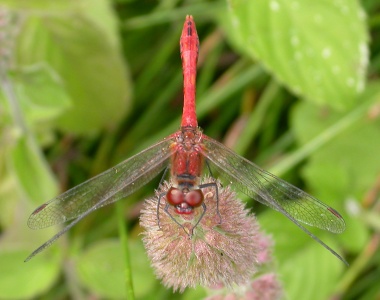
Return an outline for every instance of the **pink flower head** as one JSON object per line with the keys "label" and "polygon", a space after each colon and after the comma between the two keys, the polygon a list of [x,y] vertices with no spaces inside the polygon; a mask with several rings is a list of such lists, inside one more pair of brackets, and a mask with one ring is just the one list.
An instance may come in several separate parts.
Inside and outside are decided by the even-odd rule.
{"label": "pink flower head", "polygon": [[[185,288],[200,285],[207,287],[213,287],[222,285],[227,286],[246,284],[256,271],[257,261],[257,254],[261,249],[258,243],[259,235],[259,227],[254,216],[249,214],[240,200],[236,198],[236,194],[228,187],[222,188],[217,181],[218,187],[219,208],[220,218],[217,212],[216,189],[212,186],[203,188],[204,202],[207,208],[205,213],[199,224],[194,228],[203,212],[202,206],[195,208],[193,213],[188,215],[175,213],[173,206],[169,206],[169,213],[179,224],[174,221],[164,210],[166,203],[165,195],[162,197],[159,209],[160,227],[157,220],[157,205],[159,194],[164,195],[170,187],[167,182],[160,190],[156,192],[156,196],[145,201],[140,220],[140,224],[145,230],[143,239],[148,255],[155,270],[157,277],[163,281],[164,285],[183,292]],[[205,178],[205,182],[214,182],[209,178]]]}
{"label": "pink flower head", "polygon": [[268,273],[259,277],[251,283],[251,290],[247,291],[245,299],[256,300],[269,300],[282,299],[283,295],[281,284],[278,279],[276,274],[272,273]]}

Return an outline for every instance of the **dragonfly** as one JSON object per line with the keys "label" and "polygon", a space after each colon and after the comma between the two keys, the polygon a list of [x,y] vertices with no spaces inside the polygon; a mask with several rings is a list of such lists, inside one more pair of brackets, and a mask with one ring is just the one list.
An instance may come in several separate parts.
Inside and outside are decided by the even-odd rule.
{"label": "dragonfly", "polygon": [[264,170],[220,143],[204,134],[198,126],[195,103],[197,63],[199,48],[199,41],[193,16],[187,15],[180,39],[180,48],[184,82],[183,87],[184,99],[182,120],[179,130],[137,154],[100,174],[69,190],[36,208],[28,219],[28,226],[33,229],[39,229],[70,221],[63,229],[29,255],[27,261],[48,247],[81,220],[94,211],[130,195],[161,173],[170,170],[171,186],[167,192],[159,197],[157,207],[157,221],[159,225],[159,202],[162,197],[166,198],[165,213],[171,205],[175,214],[191,214],[197,209],[204,209],[197,224],[207,211],[202,188],[212,185],[217,189],[215,182],[200,184],[202,176],[207,168],[216,172],[219,180],[265,205],[281,213],[307,234],[347,265],[346,260],[306,228],[305,224],[335,233],[342,233],[345,229],[345,221],[337,211],[300,189]]}

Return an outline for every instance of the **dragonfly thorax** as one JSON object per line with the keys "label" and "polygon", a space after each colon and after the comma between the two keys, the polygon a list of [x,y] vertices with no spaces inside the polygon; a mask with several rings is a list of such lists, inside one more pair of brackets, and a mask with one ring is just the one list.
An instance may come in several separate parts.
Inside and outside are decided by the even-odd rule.
{"label": "dragonfly thorax", "polygon": [[192,213],[194,208],[202,205],[204,197],[202,192],[198,187],[204,164],[204,158],[201,152],[201,147],[200,143],[202,138],[202,133],[198,128],[188,127],[182,127],[181,130],[176,133],[176,142],[172,145],[173,153],[172,157],[171,170],[173,186],[171,187],[167,193],[167,200],[170,205],[174,206],[177,213],[182,214],[188,214]]}
{"label": "dragonfly thorax", "polygon": [[202,136],[201,132],[196,128],[191,128],[185,127],[176,133],[176,142],[172,146],[173,151],[171,167],[172,177],[177,178],[179,182],[184,180],[195,185],[197,185],[203,169],[204,161],[203,154],[201,153],[202,143],[201,145]]}

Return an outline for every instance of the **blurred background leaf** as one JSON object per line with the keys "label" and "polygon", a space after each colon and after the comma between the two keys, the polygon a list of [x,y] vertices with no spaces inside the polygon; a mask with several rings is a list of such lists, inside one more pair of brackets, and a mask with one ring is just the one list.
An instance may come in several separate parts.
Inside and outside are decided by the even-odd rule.
{"label": "blurred background leaf", "polygon": [[[105,127],[113,127],[120,122],[129,108],[130,94],[130,85],[126,65],[122,59],[116,37],[117,31],[116,25],[110,30],[111,22],[104,26],[99,20],[112,20],[112,13],[104,1],[93,1],[95,7],[98,2],[103,2],[104,9],[94,10],[92,3],[84,1],[81,5],[72,1],[72,6],[58,15],[44,9],[39,13],[31,14],[24,22],[19,34],[19,41],[17,49],[17,56],[18,64],[27,66],[33,64],[42,62],[49,65],[59,74],[72,101],[72,105],[56,120],[56,124],[59,129],[73,133],[79,133],[94,132]],[[85,9],[91,6],[91,10]],[[81,121],[86,118],[86,122]]]}
{"label": "blurred background leaf", "polygon": [[[124,255],[119,241],[111,240],[104,240],[96,244],[92,245],[86,251],[77,257],[77,265],[79,278],[84,285],[100,296],[106,298],[117,298],[126,297],[124,285],[124,281],[125,271],[122,263]],[[144,299],[154,292],[156,281],[153,271],[145,257],[145,251],[142,242],[135,240],[128,245],[133,256],[132,265],[133,269],[138,270],[134,277],[134,290],[137,298]],[[94,265],[94,261],[100,262]],[[108,253],[105,258],[104,253]]]}
{"label": "blurred background leaf", "polygon": [[264,1],[230,0],[230,8],[229,23],[225,25],[228,35],[242,51],[263,63],[266,68],[292,91],[302,97],[319,104],[327,104],[335,108],[346,108],[352,106],[356,96],[363,91],[368,60],[367,35],[365,24],[365,13],[356,0],[338,1],[315,1],[311,0],[295,1],[278,0]]}

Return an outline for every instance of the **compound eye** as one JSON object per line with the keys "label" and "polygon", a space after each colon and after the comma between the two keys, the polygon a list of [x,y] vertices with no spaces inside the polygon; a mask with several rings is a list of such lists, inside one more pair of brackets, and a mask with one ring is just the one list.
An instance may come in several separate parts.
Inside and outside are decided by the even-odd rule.
{"label": "compound eye", "polygon": [[184,195],[182,191],[176,188],[172,187],[168,190],[166,197],[168,202],[168,203],[174,206],[178,205],[184,202]]}
{"label": "compound eye", "polygon": [[204,196],[201,190],[199,189],[195,190],[192,190],[185,195],[185,199],[186,203],[193,207],[197,207],[201,205],[204,199]]}

